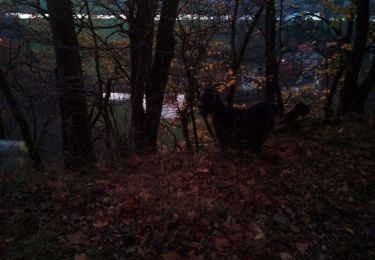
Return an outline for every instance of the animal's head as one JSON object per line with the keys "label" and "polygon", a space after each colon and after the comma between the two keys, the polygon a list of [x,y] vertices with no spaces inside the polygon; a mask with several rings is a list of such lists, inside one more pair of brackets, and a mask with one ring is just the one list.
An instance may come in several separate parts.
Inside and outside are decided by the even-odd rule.
{"label": "animal's head", "polygon": [[215,106],[220,99],[219,95],[214,88],[215,87],[209,87],[205,89],[204,89],[200,97],[200,111],[203,117],[207,117],[209,114],[213,112]]}
{"label": "animal's head", "polygon": [[305,104],[301,102],[297,103],[294,107],[294,109],[298,114],[298,116],[306,116],[310,111],[309,107]]}

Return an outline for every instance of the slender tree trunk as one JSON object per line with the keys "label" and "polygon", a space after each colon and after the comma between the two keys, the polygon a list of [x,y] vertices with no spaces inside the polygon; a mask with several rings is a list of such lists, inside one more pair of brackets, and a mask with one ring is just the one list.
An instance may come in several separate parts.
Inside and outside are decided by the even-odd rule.
{"label": "slender tree trunk", "polygon": [[[280,66],[284,52],[284,45],[282,39],[282,25],[284,9],[284,0],[280,0],[279,20],[278,27],[278,37],[279,47],[278,45],[279,51],[279,56],[277,62],[277,69],[279,72]],[[282,95],[281,85],[280,85],[278,81],[277,88],[277,99],[279,116],[281,119],[284,115],[285,110],[284,105],[284,101]]]}
{"label": "slender tree trunk", "polygon": [[110,95],[112,91],[112,78],[108,78],[106,84],[105,94],[103,102],[102,114],[104,122],[105,128],[105,144],[109,163],[113,163],[114,155],[113,145],[114,129],[110,116],[110,105],[109,103]]}
{"label": "slender tree trunk", "polygon": [[3,118],[2,112],[0,109],[0,139],[5,139],[5,128]]}
{"label": "slender tree trunk", "polygon": [[190,139],[189,122],[189,107],[187,106],[182,107],[184,108],[178,110],[180,121],[184,137],[186,148],[188,151],[192,151],[192,144]]}
{"label": "slender tree trunk", "polygon": [[344,43],[348,44],[351,43],[353,35],[354,22],[354,18],[355,14],[353,13],[351,13],[347,23],[345,35],[343,40],[343,44]]}
{"label": "slender tree trunk", "polygon": [[233,82],[230,86],[226,99],[228,107],[233,107],[234,102],[234,98],[238,71],[243,61],[247,47],[250,41],[251,36],[260,17],[264,10],[264,6],[261,6],[255,15],[253,20],[249,27],[238,51],[236,47],[237,28],[236,27],[237,23],[238,5],[238,1],[236,1],[236,5],[234,11],[234,16],[233,14],[231,29],[232,27],[231,36],[231,49],[232,53],[231,72],[231,78],[235,80],[231,82]]}
{"label": "slender tree trunk", "polygon": [[353,111],[354,100],[357,94],[358,88],[358,82],[359,74],[366,48],[367,37],[369,28],[369,0],[356,0],[355,2],[357,10],[356,27],[356,32],[353,49],[349,62],[346,73],[343,86],[340,93],[340,97],[338,111],[339,114],[342,115],[347,113]]}
{"label": "slender tree trunk", "polygon": [[34,0],[34,3],[36,7],[40,8],[41,7],[40,0]]}
{"label": "slender tree trunk", "polygon": [[157,138],[164,97],[165,89],[168,79],[171,62],[174,56],[174,49],[175,45],[174,32],[175,24],[177,16],[179,1],[177,0],[165,0],[162,7],[161,16],[159,23],[158,32],[155,50],[155,57],[153,65],[150,72],[150,83],[146,89],[146,111],[145,126],[147,138],[146,146],[144,151],[148,153],[157,151]]}
{"label": "slender tree trunk", "polygon": [[194,110],[194,105],[192,104],[190,104],[190,116],[192,120],[193,134],[194,137],[195,151],[198,152],[200,151],[200,147],[199,142],[197,128],[195,115]]}
{"label": "slender tree trunk", "polygon": [[188,126],[189,119],[191,118],[192,122],[194,142],[196,152],[198,152],[200,148],[198,135],[197,131],[196,120],[194,110],[196,95],[199,91],[199,85],[197,79],[197,69],[202,59],[198,59],[191,63],[190,64],[188,60],[186,54],[186,45],[188,41],[186,33],[184,30],[183,25],[180,24],[180,27],[183,33],[182,45],[181,50],[181,54],[182,60],[184,67],[187,80],[187,85],[185,93],[186,97],[186,103],[185,109],[187,114],[186,117],[187,122],[186,123],[186,133],[185,138],[188,150],[191,151],[192,149],[192,145],[190,139],[189,131]]}
{"label": "slender tree trunk", "polygon": [[280,118],[282,118],[284,115],[284,100],[283,100],[281,88],[279,84],[277,86],[276,96],[276,100],[278,105],[278,113]]}
{"label": "slender tree trunk", "polygon": [[63,132],[63,145],[65,165],[68,170],[77,170],[89,168],[95,160],[92,143],[90,129],[90,124],[87,110],[86,95],[84,88],[82,65],[74,25],[73,18],[72,3],[68,0],[47,0],[47,4],[55,51],[56,59],[57,83],[60,92],[60,96]]}
{"label": "slender tree trunk", "polygon": [[374,90],[375,82],[375,61],[374,59],[370,70],[367,77],[365,79],[362,83],[359,88],[354,102],[354,106],[355,112],[360,113],[358,114],[364,113],[364,109],[367,98],[370,93],[373,88]]}
{"label": "slender tree trunk", "polygon": [[333,116],[333,99],[335,94],[341,78],[347,65],[348,64],[345,64],[341,66],[341,67],[336,73],[335,77],[333,79],[327,98],[326,104],[324,108],[325,116],[327,119]]}
{"label": "slender tree trunk", "polygon": [[278,71],[276,58],[275,43],[276,29],[275,6],[275,0],[267,0],[266,9],[266,29],[265,38],[266,44],[266,75],[265,94],[266,100],[270,102],[275,102],[277,96],[278,82]]}
{"label": "slender tree trunk", "polygon": [[23,115],[15,97],[14,97],[8,84],[5,79],[5,76],[2,70],[0,68],[0,88],[9,106],[14,117],[17,122],[20,129],[23,140],[25,143],[28,150],[29,155],[33,163],[33,168],[38,171],[43,170],[43,166],[39,149],[33,138],[24,115]]}
{"label": "slender tree trunk", "polygon": [[234,99],[237,82],[236,83],[237,74],[240,63],[238,60],[240,58],[238,53],[237,52],[236,40],[237,36],[237,22],[239,6],[239,0],[235,0],[232,18],[231,23],[231,42],[230,40],[231,49],[232,61],[230,74],[230,78],[235,80],[231,80],[231,85],[229,86],[229,90],[227,95],[226,98],[227,106],[231,108],[233,107],[234,103]]}
{"label": "slender tree trunk", "polygon": [[[339,68],[334,77],[331,84],[327,98],[326,104],[324,108],[325,118],[329,118],[332,117],[333,113],[333,100],[334,96],[336,93],[338,85],[347,65],[348,65],[347,59],[350,54],[350,51],[345,51],[341,58],[340,59],[340,63]],[[356,15],[352,13],[349,18],[348,21],[345,35],[343,41],[344,44],[350,44],[352,40],[353,35],[354,17]]]}
{"label": "slender tree trunk", "polygon": [[196,72],[195,69],[193,73],[188,73],[188,80],[189,84],[188,89],[188,104],[190,115],[191,121],[192,119],[193,134],[195,147],[195,151],[199,153],[200,148],[198,136],[196,121],[194,110],[195,102],[195,94],[198,90],[199,89],[199,85],[196,76]]}
{"label": "slender tree trunk", "polygon": [[154,32],[154,15],[156,6],[154,2],[149,0],[139,0],[137,5],[133,7],[137,10],[135,10],[134,24],[130,24],[131,28],[130,32],[132,61],[131,90],[131,133],[136,152],[142,152],[147,144],[147,135],[145,127],[145,112],[143,107],[143,103],[146,86],[149,81],[149,73],[152,63],[153,42]]}

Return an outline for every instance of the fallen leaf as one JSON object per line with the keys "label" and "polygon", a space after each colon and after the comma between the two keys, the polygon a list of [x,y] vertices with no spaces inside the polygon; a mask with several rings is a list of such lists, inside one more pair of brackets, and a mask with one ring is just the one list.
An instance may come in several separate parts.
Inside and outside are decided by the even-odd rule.
{"label": "fallen leaf", "polygon": [[106,174],[110,173],[110,169],[105,165],[101,163],[97,163],[95,164],[96,170],[99,174]]}
{"label": "fallen leaf", "polygon": [[283,260],[292,260],[295,258],[293,257],[288,253],[284,252],[283,252],[281,253],[280,254],[280,258]]}
{"label": "fallen leaf", "polygon": [[129,212],[135,208],[136,203],[135,199],[128,197],[130,198],[126,198],[122,204],[122,205],[125,210],[125,211]]}
{"label": "fallen leaf", "polygon": [[267,175],[267,171],[262,167],[259,168],[259,174],[260,172],[261,176],[266,176]]}
{"label": "fallen leaf", "polygon": [[355,233],[354,230],[348,227],[344,227],[344,230],[352,235],[356,234]]}
{"label": "fallen leaf", "polygon": [[93,225],[94,227],[99,228],[103,228],[109,225],[109,222],[106,220],[98,220],[94,222]]}
{"label": "fallen leaf", "polygon": [[148,202],[150,200],[151,196],[151,194],[147,191],[141,191],[139,195],[141,199],[145,202]]}
{"label": "fallen leaf", "polygon": [[199,187],[197,186],[195,186],[193,187],[191,192],[195,195],[199,192]]}
{"label": "fallen leaf", "polygon": [[292,231],[296,233],[299,233],[300,231],[301,230],[297,227],[293,225],[291,225],[289,226]]}
{"label": "fallen leaf", "polygon": [[214,241],[214,245],[216,249],[220,252],[224,251],[225,247],[228,245],[228,240],[226,238],[222,237],[215,237]]}
{"label": "fallen leaf", "polygon": [[75,255],[74,260],[89,260],[89,257],[85,254],[83,253],[79,255]]}
{"label": "fallen leaf", "polygon": [[176,252],[172,251],[166,251],[168,252],[164,252],[162,255],[162,259],[165,260],[175,260],[179,259],[179,255]]}
{"label": "fallen leaf", "polygon": [[194,242],[190,243],[190,246],[193,248],[198,249],[202,248],[202,244],[197,242]]}
{"label": "fallen leaf", "polygon": [[256,232],[256,234],[254,238],[255,240],[259,240],[264,238],[265,236],[262,230],[257,226],[254,227],[254,228]]}
{"label": "fallen leaf", "polygon": [[179,190],[180,191],[177,191],[176,197],[179,198],[183,197],[184,196],[184,192]]}
{"label": "fallen leaf", "polygon": [[102,179],[95,182],[98,184],[100,184],[105,187],[109,187],[113,184],[112,183],[110,180]]}
{"label": "fallen leaf", "polygon": [[52,181],[50,180],[46,182],[47,187],[52,190],[57,191],[61,191],[64,187],[65,186],[63,182],[61,181]]}
{"label": "fallen leaf", "polygon": [[187,219],[189,219],[191,221],[195,221],[195,220],[197,217],[197,215],[195,211],[194,210],[187,213]]}
{"label": "fallen leaf", "polygon": [[86,236],[80,231],[78,231],[78,232],[70,234],[68,234],[64,237],[66,237],[66,241],[72,244],[80,244],[85,242],[86,238]]}
{"label": "fallen leaf", "polygon": [[304,243],[296,243],[296,247],[299,253],[303,255],[304,255],[308,247],[308,244]]}
{"label": "fallen leaf", "polygon": [[207,168],[199,168],[198,167],[197,172],[202,173],[209,173],[210,170]]}
{"label": "fallen leaf", "polygon": [[264,238],[264,233],[258,233],[254,238],[255,240],[259,240]]}

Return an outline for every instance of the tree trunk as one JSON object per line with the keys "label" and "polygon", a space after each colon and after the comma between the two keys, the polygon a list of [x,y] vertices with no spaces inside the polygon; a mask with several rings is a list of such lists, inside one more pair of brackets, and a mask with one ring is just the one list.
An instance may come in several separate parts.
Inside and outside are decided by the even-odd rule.
{"label": "tree trunk", "polygon": [[194,141],[195,147],[195,151],[199,153],[200,148],[197,128],[195,114],[194,110],[195,104],[195,100],[196,96],[195,94],[199,89],[199,85],[198,81],[196,77],[196,72],[195,69],[193,73],[187,73],[188,81],[188,104],[190,115],[190,116],[192,123]]}
{"label": "tree trunk", "polygon": [[[341,78],[343,74],[348,62],[347,60],[349,55],[350,55],[350,51],[346,50],[340,59],[339,69],[337,71],[334,77],[330,86],[328,95],[327,96],[327,100],[324,108],[325,118],[327,119],[333,116],[333,98],[335,94]],[[350,17],[347,24],[346,31],[342,44],[350,44],[352,41],[353,34],[354,18],[355,14],[351,13]]]}
{"label": "tree trunk", "polygon": [[178,110],[180,121],[185,142],[186,148],[188,151],[192,151],[192,144],[190,139],[189,122],[189,108],[188,106],[184,106],[184,107]]}
{"label": "tree trunk", "polygon": [[134,19],[130,25],[131,53],[132,64],[131,73],[131,133],[134,144],[135,152],[142,152],[145,147],[147,140],[145,125],[145,112],[143,107],[143,103],[145,92],[145,88],[149,81],[149,77],[148,77],[152,62],[153,41],[154,33],[154,17],[156,5],[153,1],[147,0],[140,0],[136,6],[130,8],[136,9]]}
{"label": "tree trunk", "polygon": [[333,98],[335,94],[341,78],[347,65],[348,64],[343,64],[340,69],[336,72],[335,76],[333,79],[327,98],[326,104],[324,108],[325,118],[327,119],[333,116]]}
{"label": "tree trunk", "polygon": [[68,0],[47,0],[47,4],[55,51],[56,59],[57,85],[60,91],[60,95],[63,138],[63,146],[65,165],[68,170],[77,170],[89,168],[95,160],[92,143],[90,129],[90,124],[87,110],[86,95],[84,88],[83,76],[81,59],[79,51],[77,38],[75,32],[73,18],[72,3]]}
{"label": "tree trunk", "polygon": [[358,79],[361,66],[365,52],[366,48],[367,37],[369,28],[369,0],[356,0],[355,2],[357,10],[356,27],[356,32],[353,49],[349,62],[346,73],[343,86],[340,93],[340,97],[338,110],[339,116],[347,113],[353,111],[354,100],[357,94],[358,88]]}
{"label": "tree trunk", "polygon": [[375,61],[374,59],[370,70],[367,77],[365,79],[360,86],[357,93],[354,103],[354,108],[355,112],[360,113],[358,114],[364,113],[364,109],[367,98],[371,91],[374,87],[375,83]]}
{"label": "tree trunk", "polygon": [[236,84],[236,80],[239,69],[243,61],[247,47],[250,41],[251,36],[260,17],[264,10],[264,6],[261,6],[255,15],[253,20],[248,29],[244,39],[241,45],[239,50],[237,52],[236,44],[237,30],[236,26],[238,11],[238,1],[236,1],[233,18],[232,17],[231,34],[231,49],[232,53],[231,72],[231,76],[234,80],[230,87],[226,98],[227,106],[229,107],[233,107]]}
{"label": "tree trunk", "polygon": [[275,102],[277,94],[278,84],[278,71],[276,58],[275,45],[276,26],[275,9],[275,0],[267,0],[266,9],[266,31],[265,35],[266,47],[266,75],[265,94],[266,100],[270,102]]}
{"label": "tree trunk", "polygon": [[175,44],[174,33],[175,23],[177,16],[179,1],[177,0],[165,0],[162,7],[161,16],[159,23],[158,32],[155,50],[155,58],[150,73],[150,83],[146,88],[146,111],[145,126],[147,138],[145,149],[144,151],[148,153],[157,151],[157,138],[164,97],[165,89],[168,79],[171,62],[174,56],[174,50]]}
{"label": "tree trunk", "polygon": [[5,128],[3,120],[2,112],[0,109],[0,139],[5,139]]}
{"label": "tree trunk", "polygon": [[14,117],[17,122],[20,129],[23,140],[25,143],[28,150],[29,155],[33,163],[33,168],[38,171],[43,170],[43,167],[39,149],[37,145],[34,141],[32,137],[31,133],[26,120],[24,116],[21,111],[16,99],[12,93],[10,88],[8,84],[5,79],[5,75],[4,75],[2,70],[0,68],[0,88],[3,93],[6,100],[9,106]]}
{"label": "tree trunk", "polygon": [[181,56],[184,67],[187,80],[187,84],[185,92],[186,100],[186,104],[184,109],[186,112],[186,122],[184,122],[184,133],[187,147],[190,152],[192,149],[192,145],[190,139],[189,131],[188,126],[189,119],[191,119],[192,123],[194,141],[195,147],[195,151],[199,152],[200,148],[198,135],[197,130],[196,120],[194,110],[196,97],[198,97],[197,93],[199,92],[199,84],[197,80],[197,67],[198,69],[202,58],[195,59],[194,61],[188,60],[186,53],[186,44],[188,43],[187,36],[186,32],[184,30],[183,25],[180,24],[180,29],[182,30],[183,34],[181,50]]}

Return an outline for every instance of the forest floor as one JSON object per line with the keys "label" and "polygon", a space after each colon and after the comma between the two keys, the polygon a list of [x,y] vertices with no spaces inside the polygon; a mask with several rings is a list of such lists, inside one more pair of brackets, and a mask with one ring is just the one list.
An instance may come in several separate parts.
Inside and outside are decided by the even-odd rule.
{"label": "forest floor", "polygon": [[325,125],[314,121],[295,131],[278,132],[271,137],[261,153],[217,152],[159,154],[152,157],[132,157],[115,170],[99,165],[97,173],[89,175],[51,173],[22,175],[5,175],[0,181],[0,259],[158,259],[371,259],[375,259],[375,119],[369,119],[361,122],[329,124]]}

